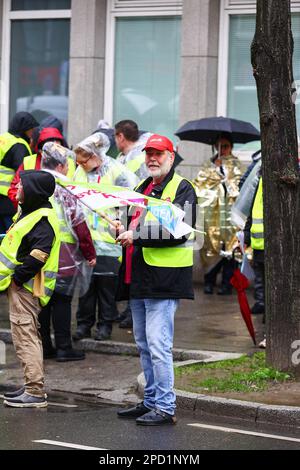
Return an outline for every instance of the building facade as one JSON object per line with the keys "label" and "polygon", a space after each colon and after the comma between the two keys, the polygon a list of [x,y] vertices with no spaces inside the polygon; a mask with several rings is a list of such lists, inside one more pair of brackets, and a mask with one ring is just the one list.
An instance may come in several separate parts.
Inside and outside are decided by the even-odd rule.
{"label": "building facade", "polygon": [[[250,58],[250,46],[255,30],[255,0],[0,0],[1,30],[1,95],[0,131],[6,131],[10,117],[16,112],[25,110],[31,112],[40,120],[48,114],[56,114],[63,122],[71,146],[95,130],[100,118],[112,125],[119,120],[129,118],[137,121],[141,129],[168,135],[175,142],[174,132],[187,121],[199,118],[220,115],[247,120],[258,126],[258,112],[255,83],[252,74]],[[178,170],[187,177],[194,177],[201,163],[210,155],[211,149],[201,144],[180,142],[179,151],[184,159]],[[295,45],[294,72],[296,83],[300,78],[300,1],[292,1],[293,27]]]}

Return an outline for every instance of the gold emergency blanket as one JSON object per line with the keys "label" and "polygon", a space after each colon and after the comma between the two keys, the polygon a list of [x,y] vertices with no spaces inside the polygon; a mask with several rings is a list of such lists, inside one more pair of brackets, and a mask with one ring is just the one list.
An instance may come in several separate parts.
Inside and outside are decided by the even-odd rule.
{"label": "gold emergency blanket", "polygon": [[241,164],[237,158],[232,155],[222,159],[222,169],[213,163],[207,164],[201,168],[197,177],[194,181],[198,198],[198,203],[201,207],[201,209],[204,219],[204,230],[206,234],[203,247],[201,251],[201,262],[206,272],[210,270],[221,258],[220,251],[231,251],[236,242],[236,233],[239,229],[231,224],[231,209],[239,193],[238,185],[242,175],[242,169]]}

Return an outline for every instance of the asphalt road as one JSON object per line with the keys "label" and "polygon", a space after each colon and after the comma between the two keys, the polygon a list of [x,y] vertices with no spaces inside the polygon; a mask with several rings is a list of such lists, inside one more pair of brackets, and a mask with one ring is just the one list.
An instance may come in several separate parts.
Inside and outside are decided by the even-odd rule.
{"label": "asphalt road", "polygon": [[0,410],[0,450],[69,450],[73,449],[92,450],[98,450],[100,455],[109,455],[109,451],[118,450],[129,450],[151,451],[155,455],[160,450],[185,450],[189,451],[212,450],[300,450],[300,432],[271,427],[260,428],[244,423],[229,422],[228,420],[212,421],[207,418],[195,419],[192,414],[184,413],[178,413],[178,424],[174,426],[165,426],[153,428],[137,426],[134,421],[117,419],[115,407],[106,405],[102,406],[72,401],[65,401],[61,398],[50,397],[48,409],[32,410],[19,410],[4,407],[1,399]]}

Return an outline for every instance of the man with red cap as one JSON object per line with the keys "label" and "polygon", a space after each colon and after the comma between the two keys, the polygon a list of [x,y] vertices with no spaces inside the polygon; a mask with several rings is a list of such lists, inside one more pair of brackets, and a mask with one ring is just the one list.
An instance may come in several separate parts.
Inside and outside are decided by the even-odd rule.
{"label": "man with red cap", "polygon": [[[176,424],[173,361],[172,352],[174,328],[174,318],[180,299],[194,299],[192,279],[193,253],[193,236],[186,236],[176,239],[160,225],[157,219],[148,212],[137,207],[128,219],[128,230],[119,235],[118,241],[124,249],[122,266],[120,272],[119,300],[129,299],[133,318],[133,329],[146,381],[143,402],[134,407],[118,411],[118,417],[136,419],[136,424],[152,426],[166,424]],[[196,220],[196,209],[197,197],[191,183],[174,172],[173,165],[175,155],[172,142],[166,137],[154,134],[148,140],[145,147],[145,160],[150,176],[138,186],[137,191],[155,198],[170,201],[186,211],[186,221],[194,227]]]}

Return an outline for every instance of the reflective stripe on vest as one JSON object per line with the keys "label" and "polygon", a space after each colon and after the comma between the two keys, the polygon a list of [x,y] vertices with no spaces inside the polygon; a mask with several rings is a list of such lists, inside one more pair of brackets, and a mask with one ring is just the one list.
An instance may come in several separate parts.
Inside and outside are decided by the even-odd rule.
{"label": "reflective stripe on vest", "polygon": [[[44,283],[45,295],[39,298],[41,305],[43,306],[47,305],[55,288],[56,281],[56,277],[58,269],[60,245],[59,232],[59,227],[57,218],[54,209],[43,208],[38,210],[19,220],[13,225],[4,238],[0,247],[0,291],[6,290],[9,286],[16,267],[22,264],[16,259],[19,248],[25,235],[29,233],[32,229],[43,217],[47,217],[55,235],[50,255],[42,269],[45,281]],[[32,293],[34,280],[32,279],[23,286]]]}
{"label": "reflective stripe on vest", "polygon": [[262,178],[260,178],[259,184],[254,203],[252,211],[252,215],[251,238],[251,247],[256,250],[264,250],[264,231],[263,208],[263,185]]}
{"label": "reflective stripe on vest", "polygon": [[[194,233],[192,233],[187,241],[181,245],[175,247],[163,248],[142,248],[144,260],[148,265],[159,267],[171,267],[175,268],[184,267],[189,267],[193,265],[193,249]],[[174,201],[179,186],[184,179],[179,175],[175,173],[171,181],[167,185],[162,194],[161,199],[166,200]],[[149,223],[155,225],[159,224],[151,213],[147,212],[145,219],[145,224]]]}
{"label": "reflective stripe on vest", "polygon": [[12,181],[15,175],[15,171],[13,169],[6,167],[1,164],[7,153],[13,146],[17,144],[21,144],[25,146],[28,151],[28,155],[31,155],[31,150],[29,144],[24,139],[16,137],[8,132],[0,136],[0,194],[6,196],[8,195],[8,191]]}

